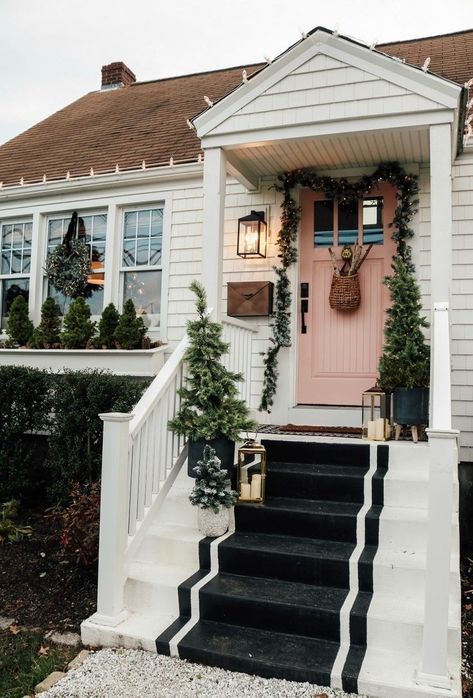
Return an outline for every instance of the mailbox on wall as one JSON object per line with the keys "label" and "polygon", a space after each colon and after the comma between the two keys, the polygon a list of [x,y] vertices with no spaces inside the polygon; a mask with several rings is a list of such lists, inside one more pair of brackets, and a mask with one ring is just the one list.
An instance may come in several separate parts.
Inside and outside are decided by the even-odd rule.
{"label": "mailbox on wall", "polygon": [[264,282],[252,281],[250,282],[229,282],[227,285],[227,315],[234,317],[248,317],[267,316],[271,314],[273,309],[273,296],[274,284],[271,282]]}

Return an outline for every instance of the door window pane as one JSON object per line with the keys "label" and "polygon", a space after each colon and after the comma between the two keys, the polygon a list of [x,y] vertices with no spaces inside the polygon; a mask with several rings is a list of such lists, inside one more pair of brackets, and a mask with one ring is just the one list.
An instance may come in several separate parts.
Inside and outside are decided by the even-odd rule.
{"label": "door window pane", "polygon": [[363,201],[363,244],[383,244],[384,240],[383,219],[383,198],[374,198],[372,199],[367,199]]}
{"label": "door window pane", "polygon": [[334,231],[333,218],[334,204],[333,200],[326,200],[324,201],[318,201],[314,202],[314,246],[327,247],[332,246],[334,242]]}
{"label": "door window pane", "polygon": [[356,243],[358,238],[358,201],[340,202],[338,208],[338,245],[352,245]]}

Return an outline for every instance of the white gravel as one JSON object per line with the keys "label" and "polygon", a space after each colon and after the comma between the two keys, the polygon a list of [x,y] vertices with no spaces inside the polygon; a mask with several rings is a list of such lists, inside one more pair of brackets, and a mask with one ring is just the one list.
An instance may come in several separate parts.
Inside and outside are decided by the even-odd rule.
{"label": "white gravel", "polygon": [[348,694],[338,690],[320,687],[306,683],[298,683],[275,679],[267,679],[191,663],[139,650],[105,649],[91,654],[80,668],[70,672],[50,690],[41,694],[42,698],[220,698],[228,697],[237,698],[247,696],[254,698],[316,698],[320,696],[331,698],[355,698],[355,694]]}

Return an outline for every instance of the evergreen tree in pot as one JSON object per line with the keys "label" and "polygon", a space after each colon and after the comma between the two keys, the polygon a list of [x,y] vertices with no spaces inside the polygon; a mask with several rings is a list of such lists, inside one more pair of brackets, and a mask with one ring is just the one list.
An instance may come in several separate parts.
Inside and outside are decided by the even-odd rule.
{"label": "evergreen tree in pot", "polygon": [[230,489],[230,481],[226,470],[222,470],[220,460],[216,455],[216,451],[207,444],[204,449],[202,458],[194,469],[196,481],[189,498],[192,504],[199,507],[199,529],[204,536],[214,537],[222,535],[227,531],[229,523],[229,510],[235,503],[237,499],[237,493]]}
{"label": "evergreen tree in pot", "polygon": [[18,295],[13,301],[10,307],[6,330],[12,341],[21,347],[26,345],[30,340],[34,330],[33,323],[29,320],[28,311],[28,304],[26,300],[22,295]]}
{"label": "evergreen tree in pot", "polygon": [[41,309],[41,321],[38,327],[34,331],[31,342],[31,346],[36,349],[42,349],[57,348],[60,344],[61,323],[60,308],[52,297],[48,297],[43,303]]}
{"label": "evergreen tree in pot", "polygon": [[256,423],[250,419],[249,411],[244,401],[238,399],[237,382],[243,377],[226,369],[221,362],[221,357],[228,352],[229,345],[222,340],[222,325],[211,320],[208,314],[205,290],[197,281],[193,281],[190,288],[196,297],[197,319],[187,322],[187,331],[190,341],[185,357],[188,371],[186,384],[179,392],[181,399],[180,409],[176,417],[169,422],[169,428],[176,433],[186,436],[189,440],[188,472],[191,477],[195,477],[193,470],[202,457],[205,445],[208,444],[214,448],[224,470],[231,472],[234,462],[234,443],[239,437],[240,431],[252,431],[256,429]]}
{"label": "evergreen tree in pot", "polygon": [[398,424],[411,425],[428,424],[430,368],[430,351],[425,341],[423,329],[429,325],[421,314],[422,308],[419,287],[415,278],[411,262],[395,256],[392,265],[394,274],[385,280],[390,291],[391,305],[387,312],[388,318],[385,327],[385,342],[379,367],[381,385],[385,391],[394,393],[394,421]]}

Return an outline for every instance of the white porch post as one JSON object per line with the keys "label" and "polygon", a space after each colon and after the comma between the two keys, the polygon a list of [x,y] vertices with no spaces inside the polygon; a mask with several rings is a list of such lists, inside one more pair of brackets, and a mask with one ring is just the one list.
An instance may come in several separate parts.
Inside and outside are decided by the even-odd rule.
{"label": "white porch post", "polygon": [[97,611],[92,620],[103,625],[116,626],[127,616],[124,606],[125,560],[128,532],[128,467],[129,425],[132,415],[125,413],[105,413],[99,415],[104,423],[101,489],[98,580]]}
{"label": "white porch post", "polygon": [[104,271],[105,271],[104,286],[104,309],[111,301],[118,307],[121,302],[119,295],[119,280],[121,264],[121,260],[119,256],[121,248],[121,236],[117,234],[118,209],[116,204],[110,204],[107,213],[106,240],[106,247]]}
{"label": "white porch post", "polygon": [[41,307],[43,299],[43,289],[44,277],[43,266],[45,262],[45,250],[42,220],[40,213],[36,209],[32,216],[32,242],[31,261],[29,303],[29,311],[30,317],[35,326],[40,323],[41,315]]}
{"label": "white porch post", "polygon": [[452,195],[451,168],[451,130],[448,124],[430,126],[431,224],[431,294],[432,310],[431,355],[430,426],[428,430],[430,463],[425,596],[422,659],[416,679],[418,684],[449,689],[450,685],[448,669],[448,628],[450,585],[450,572],[452,541],[453,481],[458,458],[457,451],[457,431],[452,430],[451,415],[451,377],[449,319],[448,304],[451,280]]}
{"label": "white porch post", "polygon": [[224,151],[220,148],[210,148],[205,150],[203,182],[204,191],[203,210],[202,265],[202,282],[207,293],[208,306],[213,309],[214,319],[219,320],[221,316],[221,308],[224,237],[224,214],[226,179],[226,157]]}

